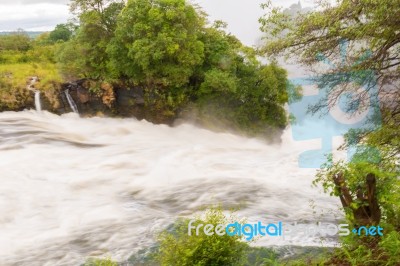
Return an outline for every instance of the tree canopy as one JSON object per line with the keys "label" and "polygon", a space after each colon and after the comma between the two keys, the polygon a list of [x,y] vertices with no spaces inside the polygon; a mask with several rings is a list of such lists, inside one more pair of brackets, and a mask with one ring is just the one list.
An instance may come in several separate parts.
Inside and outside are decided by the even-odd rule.
{"label": "tree canopy", "polygon": [[18,30],[20,31],[10,33],[6,35],[0,36],[0,51],[4,50],[13,51],[27,51],[31,46],[31,40],[29,36],[22,30]]}
{"label": "tree canopy", "polygon": [[49,39],[51,42],[64,41],[69,41],[72,36],[75,30],[76,30],[74,25],[70,23],[68,24],[58,24],[52,32],[51,31],[49,35]]}
{"label": "tree canopy", "polygon": [[[366,97],[367,93],[357,91],[357,85],[366,84],[366,90],[378,95],[380,100],[375,107],[381,111],[383,120],[381,129],[370,132],[357,132],[353,130],[347,135],[349,143],[361,142],[365,141],[371,144],[379,145],[386,150],[391,150],[390,154],[398,154],[399,150],[400,136],[398,128],[400,124],[400,34],[400,0],[379,1],[375,0],[341,0],[333,5],[328,1],[322,1],[318,9],[305,13],[300,13],[294,16],[285,12],[281,9],[272,6],[270,2],[263,6],[269,11],[261,20],[263,30],[270,36],[261,50],[262,54],[273,57],[277,56],[297,54],[299,63],[314,69],[317,73],[318,77],[317,81],[320,86],[328,87],[331,93],[336,94],[332,99],[338,99],[339,95],[349,90],[359,95],[358,99]],[[310,110],[318,110],[324,102],[329,107],[333,104],[325,99]],[[335,67],[327,68],[320,68],[320,60]],[[348,107],[357,106],[357,99],[353,103],[349,103]],[[374,92],[374,88],[379,88]]]}
{"label": "tree canopy", "polygon": [[[263,6],[269,12],[260,21],[262,25],[262,29],[268,36],[266,43],[261,50],[262,54],[269,56],[290,55],[296,54],[300,63],[310,67],[314,66],[323,60],[336,67],[318,73],[322,76],[320,80],[325,86],[335,87],[339,79],[349,79],[364,71],[369,71],[376,74],[376,82],[371,82],[368,87],[371,88],[378,84],[381,93],[385,92],[393,97],[399,98],[400,58],[400,16],[400,0],[340,0],[333,4],[329,1],[321,1],[318,9],[305,13],[300,13],[294,16],[284,12],[279,8],[273,7],[271,1]],[[354,73],[346,76],[337,73]],[[345,88],[337,92],[342,93]]]}
{"label": "tree canopy", "polygon": [[194,8],[184,0],[161,0],[157,1],[137,0],[130,0],[119,16],[115,37],[110,44],[108,49],[112,58],[111,62],[120,75],[155,86],[179,86],[187,83],[189,78],[193,73],[195,66],[202,64],[204,46],[202,42],[197,39],[205,19],[198,14]]}
{"label": "tree canopy", "polygon": [[[350,42],[348,51],[352,56],[343,67],[350,69],[372,69],[378,72],[382,81],[388,82],[393,79],[385,80],[390,72],[394,78],[398,78],[399,69],[395,67],[400,65],[399,56],[400,35],[399,31],[400,19],[398,15],[400,11],[400,0],[381,1],[377,0],[339,0],[336,5],[332,5],[325,1],[321,5],[322,10],[297,15],[293,20],[288,14],[281,13],[280,9],[274,8],[269,4],[263,6],[269,10],[268,15],[261,19],[262,29],[273,37],[277,37],[284,32],[284,38],[277,38],[267,42],[263,51],[268,55],[286,53],[299,53],[301,62],[310,65],[318,61],[317,54],[322,54],[328,58],[337,59],[333,58],[337,53],[342,39]],[[360,57],[365,59],[361,64],[354,64]],[[368,57],[363,57],[367,51],[371,53]]]}

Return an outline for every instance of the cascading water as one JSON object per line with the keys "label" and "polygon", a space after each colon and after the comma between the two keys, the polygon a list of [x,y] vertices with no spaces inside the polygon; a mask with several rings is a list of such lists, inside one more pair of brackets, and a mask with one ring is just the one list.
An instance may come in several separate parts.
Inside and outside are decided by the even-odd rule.
{"label": "cascading water", "polygon": [[65,93],[66,97],[71,109],[74,111],[72,112],[79,114],[79,112],[77,106],[69,92],[69,90],[66,90]]}
{"label": "cascading water", "polygon": [[[81,265],[89,255],[109,256],[116,260],[124,261],[134,252],[153,245],[155,233],[167,227],[178,217],[184,215],[193,215],[200,207],[220,203],[227,208],[240,207],[239,215],[253,221],[260,219],[273,222],[284,221],[334,222],[336,218],[329,210],[337,210],[339,202],[310,186],[316,170],[298,168],[297,159],[300,152],[308,149],[308,144],[292,143],[289,131],[285,132],[282,145],[270,145],[258,140],[244,138],[229,134],[218,134],[189,125],[183,125],[173,128],[130,119],[87,118],[79,119],[74,115],[57,116],[44,111],[39,117],[35,112],[0,112],[0,163],[1,175],[0,198],[0,265]],[[272,238],[265,238],[256,243],[262,245],[320,245],[319,237],[300,237],[289,242]],[[319,216],[324,209],[323,219]]]}
{"label": "cascading water", "polygon": [[42,112],[41,101],[41,92],[37,90],[35,92],[35,105],[36,111],[40,112],[41,110]]}
{"label": "cascading water", "polygon": [[41,112],[42,111],[41,100],[41,93],[39,90],[35,90],[35,85],[39,80],[40,79],[36,76],[32,76],[34,77],[31,77],[29,82],[26,88],[28,89],[26,90],[32,91],[34,92],[35,106],[35,108],[37,112]]}

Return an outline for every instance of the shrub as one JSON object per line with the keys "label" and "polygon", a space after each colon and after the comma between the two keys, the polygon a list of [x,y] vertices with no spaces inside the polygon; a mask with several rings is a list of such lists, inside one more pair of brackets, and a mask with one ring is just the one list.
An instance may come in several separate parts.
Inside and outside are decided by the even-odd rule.
{"label": "shrub", "polygon": [[[269,265],[277,265],[277,255],[273,250],[262,247],[251,247],[247,242],[243,242],[241,237],[237,236],[232,237],[227,235],[219,236],[217,235],[207,236],[200,230],[198,237],[193,230],[192,235],[188,235],[188,229],[189,219],[180,219],[172,226],[159,234],[159,248],[152,254],[156,261],[162,265],[178,265],[182,266],[189,265],[211,265],[215,266],[224,265],[250,265],[254,266]],[[211,208],[204,213],[203,218],[198,218],[192,222],[192,226],[211,224],[215,227],[219,224],[225,225],[237,221],[234,217],[228,217],[218,208]]]}
{"label": "shrub", "polygon": [[[206,236],[202,231],[198,236],[194,235],[188,236],[188,219],[183,219],[174,224],[172,228],[161,233],[159,237],[160,248],[159,253],[155,256],[161,265],[179,265],[183,266],[188,265],[243,265],[245,261],[246,251],[248,245],[241,241],[240,237],[231,237],[226,235],[222,236],[215,235],[211,236]],[[211,209],[206,212],[204,219],[198,219],[192,224],[195,226],[199,224],[211,224],[215,226],[219,224],[229,224],[228,218],[224,215],[220,209]]]}
{"label": "shrub", "polygon": [[114,262],[110,259],[90,259],[82,266],[118,266],[118,263]]}

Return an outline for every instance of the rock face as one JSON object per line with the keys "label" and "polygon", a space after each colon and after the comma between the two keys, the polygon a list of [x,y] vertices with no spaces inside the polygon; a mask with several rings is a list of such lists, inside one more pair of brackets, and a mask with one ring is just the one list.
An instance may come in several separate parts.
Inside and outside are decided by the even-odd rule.
{"label": "rock face", "polygon": [[77,96],[79,103],[84,104],[88,103],[90,100],[90,95],[87,89],[85,89],[79,86],[78,88],[77,86]]}
{"label": "rock face", "polygon": [[[27,85],[23,87],[5,89],[1,91],[0,107],[0,111],[21,111],[25,109],[35,109],[35,90],[41,91],[40,98],[42,109],[60,115],[74,111],[71,107],[71,99],[78,109],[79,113],[82,117],[100,116],[119,117],[134,117],[140,120],[146,118],[149,122],[170,124],[170,120],[165,120],[158,118],[154,118],[150,108],[146,107],[144,97],[144,90],[139,87],[134,87],[114,86],[108,83],[101,83],[86,79],[83,79],[72,82],[61,84],[57,83],[49,84],[42,88],[39,78],[33,85],[32,78],[27,81]],[[67,94],[71,97],[69,100]]]}
{"label": "rock face", "polygon": [[117,99],[116,99],[118,106],[124,107],[128,107],[136,104],[143,105],[144,105],[144,93],[143,89],[138,87],[133,87],[135,88],[127,89],[118,88],[117,87],[116,92]]}
{"label": "rock face", "polygon": [[43,105],[43,109],[54,113],[61,114],[73,111],[68,100],[65,92],[67,91],[74,101],[81,116],[86,117],[95,116],[124,117],[134,117],[140,120],[145,119],[151,122],[167,124],[172,124],[171,119],[164,119],[159,117],[155,117],[153,112],[146,107],[144,98],[145,94],[144,90],[139,87],[132,87],[114,86],[108,83],[97,83],[87,79],[77,80],[78,81],[62,84],[56,91],[56,101],[53,95],[44,94],[42,98]]}
{"label": "rock face", "polygon": [[[80,107],[84,115],[97,115],[98,113],[102,113],[108,116],[133,117],[140,119],[146,118],[144,114],[146,112],[144,102],[144,94],[143,89],[137,87],[129,88],[113,86],[109,83],[95,84],[93,82],[85,81],[78,81],[76,86],[72,86],[72,97],[75,98],[74,92],[76,91],[76,98],[78,102],[78,108]],[[97,90],[93,90],[93,88],[98,88]]]}

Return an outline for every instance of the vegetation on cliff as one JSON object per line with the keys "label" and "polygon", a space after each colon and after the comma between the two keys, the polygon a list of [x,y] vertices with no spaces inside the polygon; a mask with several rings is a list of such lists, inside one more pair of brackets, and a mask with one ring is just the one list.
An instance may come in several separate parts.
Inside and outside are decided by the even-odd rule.
{"label": "vegetation on cliff", "polygon": [[[144,117],[154,122],[165,122],[169,123],[177,118],[190,118],[204,125],[217,129],[227,128],[248,134],[263,134],[274,129],[283,129],[288,121],[283,105],[289,101],[287,90],[288,83],[286,71],[274,63],[263,65],[257,59],[255,50],[245,46],[234,36],[226,32],[226,24],[217,20],[212,26],[207,20],[207,15],[198,7],[185,0],[132,0],[125,3],[121,1],[76,0],[71,2],[71,12],[76,15],[79,24],[68,23],[58,25],[52,32],[43,34],[33,40],[21,32],[0,37],[0,69],[7,69],[2,72],[3,91],[23,90],[29,76],[38,76],[42,79],[37,89],[56,91],[55,84],[65,81],[72,81],[84,78],[89,80],[91,94],[104,99],[104,86],[127,89],[140,88],[144,91]],[[4,109],[18,109],[31,106],[26,95],[24,99],[3,101]],[[111,113],[118,113],[113,109],[117,103],[108,101],[105,105]],[[8,73],[14,74],[12,82],[4,76]],[[132,109],[137,108],[137,102],[132,102]],[[22,71],[14,71],[15,67]]]}
{"label": "vegetation on cliff", "polygon": [[179,116],[194,117],[201,122],[220,127],[224,127],[255,134],[264,132],[268,128],[284,128],[288,122],[283,106],[288,100],[286,71],[274,64],[264,65],[257,60],[255,50],[244,46],[237,38],[226,32],[224,23],[218,21],[211,25],[207,22],[207,16],[197,7],[184,0],[131,0],[125,4],[119,1],[77,1],[72,1],[71,10],[79,19],[79,26],[71,39],[60,46],[57,58],[64,76],[79,78],[88,78],[102,82],[108,82],[132,88],[138,86],[144,89],[145,107],[156,116],[169,120]]}

